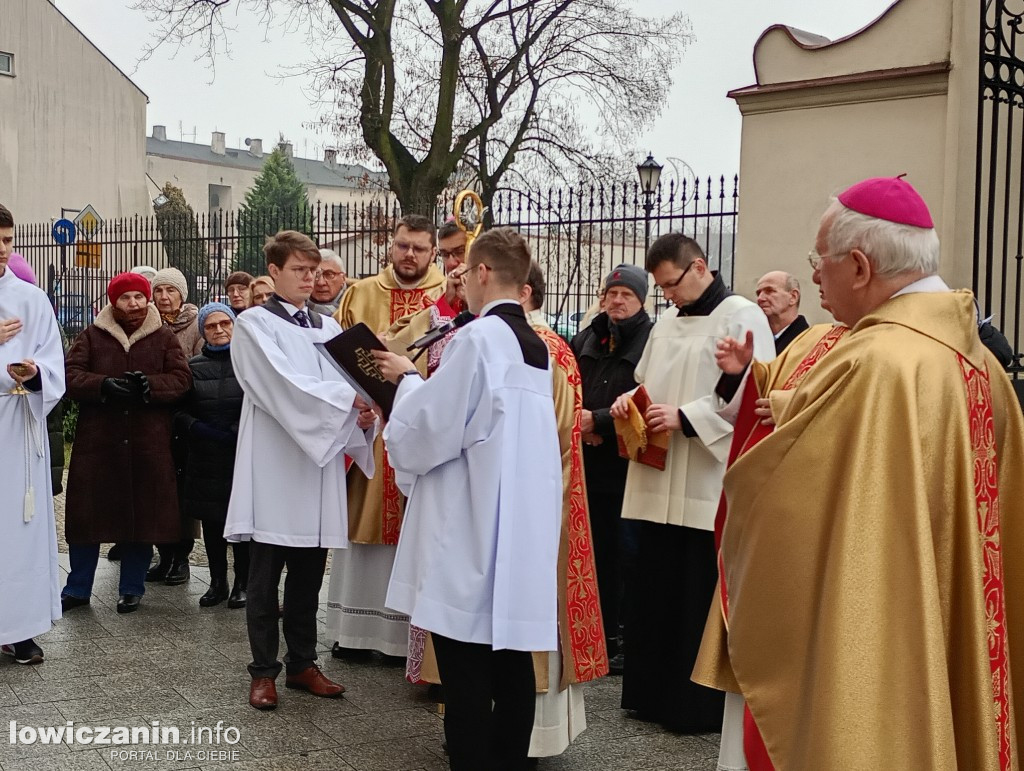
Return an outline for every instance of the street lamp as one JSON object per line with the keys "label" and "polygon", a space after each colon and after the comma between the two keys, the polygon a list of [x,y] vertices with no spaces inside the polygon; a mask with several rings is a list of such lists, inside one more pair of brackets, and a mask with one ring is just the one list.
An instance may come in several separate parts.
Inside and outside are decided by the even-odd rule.
{"label": "street lamp", "polygon": [[643,207],[645,214],[645,255],[649,248],[650,236],[650,220],[654,205],[653,199],[657,190],[663,166],[655,161],[653,155],[649,153],[647,159],[636,167],[640,181],[640,187],[643,198]]}

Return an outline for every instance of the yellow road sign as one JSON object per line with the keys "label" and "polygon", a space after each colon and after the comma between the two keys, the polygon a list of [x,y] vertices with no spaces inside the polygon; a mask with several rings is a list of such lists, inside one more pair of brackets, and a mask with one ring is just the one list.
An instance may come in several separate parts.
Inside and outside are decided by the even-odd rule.
{"label": "yellow road sign", "polygon": [[78,242],[75,246],[76,251],[75,256],[75,261],[76,267],[94,268],[95,269],[101,267],[102,255],[102,244],[98,243]]}
{"label": "yellow road sign", "polygon": [[80,232],[86,237],[92,236],[103,224],[103,219],[91,204],[89,204],[79,212],[74,222]]}

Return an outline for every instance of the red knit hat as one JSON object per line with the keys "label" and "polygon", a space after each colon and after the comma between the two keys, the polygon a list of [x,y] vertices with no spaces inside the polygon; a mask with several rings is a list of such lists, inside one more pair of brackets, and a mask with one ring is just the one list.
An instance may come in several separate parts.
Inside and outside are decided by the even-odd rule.
{"label": "red knit hat", "polygon": [[866,179],[850,187],[838,196],[838,200],[846,207],[862,214],[900,224],[929,229],[935,227],[926,203],[914,188],[902,179],[905,173],[893,178],[883,177]]}
{"label": "red knit hat", "polygon": [[107,290],[107,297],[111,304],[115,304],[122,294],[131,291],[137,291],[143,293],[148,301],[151,299],[151,286],[149,280],[144,276],[137,273],[125,272],[117,275],[109,282]]}

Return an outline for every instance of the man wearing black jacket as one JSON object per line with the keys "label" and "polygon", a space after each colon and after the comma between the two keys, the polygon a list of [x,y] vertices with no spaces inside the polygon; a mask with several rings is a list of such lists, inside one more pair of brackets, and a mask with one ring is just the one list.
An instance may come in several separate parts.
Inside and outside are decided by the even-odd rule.
{"label": "man wearing black jacket", "polygon": [[571,345],[581,370],[583,393],[584,464],[601,604],[612,674],[622,674],[623,658],[619,643],[620,613],[630,540],[626,529],[632,524],[620,518],[628,461],[619,457],[613,420],[608,409],[619,395],[635,388],[634,370],[641,357],[653,324],[643,306],[648,288],[648,275],[642,268],[624,264],[615,268],[606,278],[604,311],[573,338]]}
{"label": "man wearing black jacket", "polygon": [[799,314],[800,294],[800,285],[795,277],[783,271],[772,271],[761,277],[756,286],[756,300],[758,305],[766,315],[772,332],[775,338],[776,354],[780,354],[795,338],[809,327],[805,318]]}

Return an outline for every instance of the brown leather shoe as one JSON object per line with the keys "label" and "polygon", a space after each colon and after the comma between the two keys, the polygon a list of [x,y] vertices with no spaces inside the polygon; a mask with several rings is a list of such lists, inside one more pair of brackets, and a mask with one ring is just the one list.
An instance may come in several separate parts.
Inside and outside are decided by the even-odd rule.
{"label": "brown leather shoe", "polygon": [[272,710],[276,708],[278,700],[275,682],[273,678],[267,677],[253,678],[251,683],[249,700],[250,706],[259,710]]}
{"label": "brown leather shoe", "polygon": [[345,687],[328,679],[316,665],[312,665],[300,673],[286,676],[286,687],[305,690],[314,695],[327,698],[338,698],[345,692]]}

